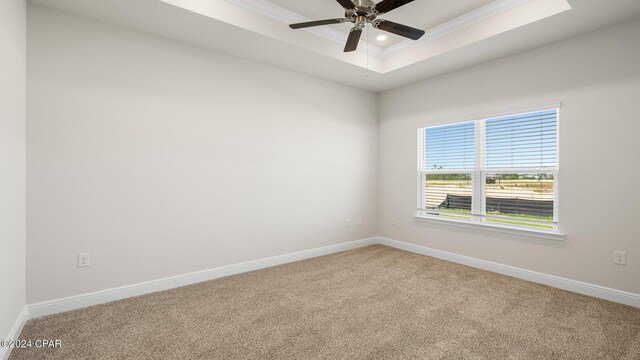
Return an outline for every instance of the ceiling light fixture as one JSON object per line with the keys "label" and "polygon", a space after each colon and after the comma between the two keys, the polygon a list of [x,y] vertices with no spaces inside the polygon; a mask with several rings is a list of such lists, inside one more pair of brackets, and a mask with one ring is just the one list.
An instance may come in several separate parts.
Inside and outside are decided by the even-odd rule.
{"label": "ceiling light fixture", "polygon": [[373,0],[336,0],[345,10],[345,17],[341,18],[313,21],[288,25],[293,29],[299,29],[327,25],[346,23],[350,23],[354,24],[349,33],[345,47],[343,52],[351,52],[356,50],[363,30],[368,23],[374,28],[384,31],[402,36],[413,40],[417,40],[425,34],[425,31],[387,20],[377,18],[382,15],[402,6],[412,2],[415,0],[383,0],[376,4]]}
{"label": "ceiling light fixture", "polygon": [[378,35],[376,38],[377,41],[384,41],[388,39],[389,38],[385,35]]}

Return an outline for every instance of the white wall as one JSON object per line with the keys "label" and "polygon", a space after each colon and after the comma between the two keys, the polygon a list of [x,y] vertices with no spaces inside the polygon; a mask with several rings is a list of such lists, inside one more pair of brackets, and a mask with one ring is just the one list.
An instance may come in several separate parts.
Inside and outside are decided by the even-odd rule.
{"label": "white wall", "polygon": [[[28,234],[27,299],[29,303],[52,299],[358,239],[375,235],[377,210],[377,139],[376,98],[374,94],[159,38],[30,5],[28,27],[28,71],[27,182]],[[76,255],[82,252],[91,252],[91,268],[76,269]],[[345,218],[352,218],[353,227],[345,228]],[[364,225],[354,225],[362,216]]]}
{"label": "white wall", "polygon": [[25,142],[26,58],[26,2],[22,0],[2,0],[0,6],[0,213],[0,339],[5,339],[25,304]]}
{"label": "white wall", "polygon": [[[31,303],[367,237],[375,234],[456,253],[628,291],[639,293],[640,223],[635,219],[640,198],[636,186],[640,165],[636,158],[640,108],[640,47],[640,21],[632,22],[380,94],[376,112],[376,96],[370,93],[35,6],[29,6],[27,187],[28,231],[27,301]],[[415,126],[561,101],[560,223],[567,237],[564,243],[415,221]],[[77,253],[91,252],[92,267],[76,269]],[[613,265],[613,250],[628,251],[628,266]],[[344,227],[345,217],[356,223],[362,216],[364,225]],[[392,215],[399,223],[391,226]]]}
{"label": "white wall", "polygon": [[[640,166],[638,146],[640,139],[640,60],[640,21],[634,21],[607,29],[384,93],[380,96],[379,197],[379,235],[420,245],[636,293],[640,293],[640,224],[638,218]],[[561,242],[466,229],[417,221],[412,218],[416,205],[416,127],[440,121],[467,118],[471,116],[543,104],[558,101],[563,103],[560,118],[560,143],[559,210],[561,230],[567,233],[566,241]],[[627,250],[627,266],[613,265],[613,250]],[[391,216],[397,217],[397,226],[391,225]]]}

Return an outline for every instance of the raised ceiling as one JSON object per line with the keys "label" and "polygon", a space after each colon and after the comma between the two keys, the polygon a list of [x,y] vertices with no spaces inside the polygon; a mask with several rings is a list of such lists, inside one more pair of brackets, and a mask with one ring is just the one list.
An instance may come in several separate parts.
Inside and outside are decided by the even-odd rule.
{"label": "raised ceiling", "polygon": [[[382,16],[383,18],[417,28],[427,30],[447,22],[455,18],[482,7],[495,0],[417,0]],[[336,1],[330,0],[316,0],[312,1],[296,0],[267,0],[274,4],[294,12],[310,19],[326,19],[342,17],[344,11]],[[406,40],[402,37],[368,27],[370,44],[383,49]],[[346,34],[351,28],[350,24],[339,24],[331,27]],[[387,35],[388,39],[383,42],[375,40],[376,36],[381,34]],[[363,40],[367,40],[364,33]]]}
{"label": "raised ceiling", "polygon": [[[467,12],[450,5],[448,9],[457,8],[460,15],[429,28],[427,34],[417,41],[405,40],[383,49],[361,42],[358,49],[361,54],[343,54],[342,49],[348,32],[335,30],[324,26],[308,28],[301,31],[289,31],[285,24],[312,20],[294,11],[276,5],[269,0],[159,0],[161,1],[206,17],[224,22],[282,41],[364,68],[369,71],[384,74],[485,39],[572,9],[566,0],[494,0],[480,7],[475,7]],[[406,11],[427,0],[410,2],[396,11]],[[341,45],[329,44],[321,44],[325,39]],[[332,0],[319,0],[325,3],[338,3]]]}
{"label": "raised ceiling", "polygon": [[628,20],[640,17],[640,0],[595,1],[591,0],[417,0],[388,14],[387,19],[426,29],[427,33],[419,42],[403,41],[383,46],[372,43],[367,55],[366,44],[353,53],[342,53],[347,30],[322,32],[289,29],[287,23],[329,17],[340,16],[341,11],[335,0],[94,0],[87,1],[68,0],[28,0],[32,4],[44,6],[228,54],[368,90],[379,92],[483,62],[527,50]]}

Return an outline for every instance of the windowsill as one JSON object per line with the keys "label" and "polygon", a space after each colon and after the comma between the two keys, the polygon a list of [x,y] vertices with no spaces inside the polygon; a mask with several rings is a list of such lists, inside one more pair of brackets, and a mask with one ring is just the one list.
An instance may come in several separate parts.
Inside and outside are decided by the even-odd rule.
{"label": "windowsill", "polygon": [[415,215],[414,218],[419,221],[424,221],[443,224],[460,227],[489,231],[527,236],[541,238],[558,241],[563,241],[565,238],[565,234],[552,230],[544,231],[546,230],[540,230],[514,227],[510,226],[505,226],[497,224],[481,223],[467,221],[461,220],[440,218],[435,216]]}

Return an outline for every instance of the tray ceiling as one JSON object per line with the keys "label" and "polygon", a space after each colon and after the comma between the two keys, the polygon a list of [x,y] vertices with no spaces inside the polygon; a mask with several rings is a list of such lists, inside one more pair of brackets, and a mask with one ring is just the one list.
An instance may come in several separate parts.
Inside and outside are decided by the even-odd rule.
{"label": "tray ceiling", "polygon": [[[566,0],[495,0],[491,1],[475,0],[444,1],[440,0],[417,0],[393,11],[385,18],[421,28],[428,32],[419,40],[395,39],[393,44],[383,47],[366,42],[366,38],[373,39],[373,35],[364,35],[358,50],[359,54],[342,53],[342,49],[348,34],[349,25],[330,27],[324,26],[305,29],[301,31],[289,30],[288,24],[327,17],[334,18],[342,15],[341,7],[334,0],[318,0],[304,3],[310,4],[311,9],[305,9],[299,1],[281,0],[279,6],[271,0],[159,0],[168,4],[267,36],[365,68],[369,71],[384,74],[430,58],[566,11],[572,9]],[[329,40],[334,44],[319,44],[323,40]],[[306,16],[293,10],[305,12]],[[442,9],[433,6],[440,4]]]}
{"label": "tray ceiling", "polygon": [[[427,30],[493,2],[493,0],[418,0],[385,14],[382,18],[401,23],[420,29]],[[267,0],[271,3],[310,19],[325,19],[341,17],[344,12],[339,4],[332,0],[317,0],[313,1],[297,0]],[[368,27],[370,44],[383,49],[406,40],[405,38]],[[351,29],[350,24],[342,24],[331,27],[345,34]],[[388,35],[388,39],[383,42],[374,39],[380,34]]]}
{"label": "tray ceiling", "polygon": [[423,26],[427,33],[417,42],[401,40],[384,45],[371,43],[367,56],[366,44],[361,44],[358,52],[342,53],[347,30],[312,31],[288,29],[289,23],[321,18],[340,11],[334,0],[95,0],[88,1],[67,0],[27,0],[33,6],[43,6],[126,28],[175,40],[187,44],[376,92],[381,92],[446,73],[524,51],[640,17],[640,0],[597,1],[587,0],[417,0],[388,14],[389,19],[417,27]]}

